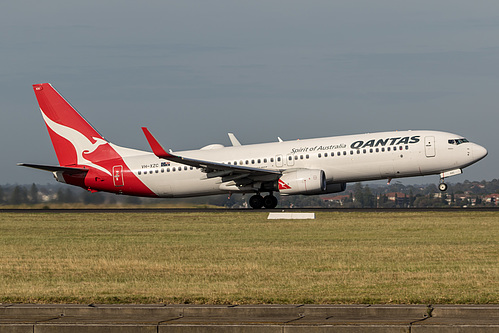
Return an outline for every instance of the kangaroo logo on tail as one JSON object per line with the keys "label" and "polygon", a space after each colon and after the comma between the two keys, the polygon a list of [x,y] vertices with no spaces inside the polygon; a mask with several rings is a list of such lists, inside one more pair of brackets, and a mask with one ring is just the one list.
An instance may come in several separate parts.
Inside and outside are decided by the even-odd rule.
{"label": "kangaroo logo on tail", "polygon": [[104,145],[109,143],[101,138],[91,137],[96,141],[93,143],[85,136],[76,130],[72,128],[59,124],[53,121],[47,116],[45,114],[42,109],[40,109],[44,120],[48,127],[54,132],[60,136],[68,140],[73,146],[76,152],[77,160],[77,165],[83,165],[95,168],[111,176],[111,173],[106,169],[85,158],[85,155],[94,152],[99,146]]}

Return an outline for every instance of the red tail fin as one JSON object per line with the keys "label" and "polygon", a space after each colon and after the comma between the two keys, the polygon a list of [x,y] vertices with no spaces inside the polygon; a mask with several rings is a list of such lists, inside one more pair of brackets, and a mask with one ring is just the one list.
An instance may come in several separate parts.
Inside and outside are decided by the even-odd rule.
{"label": "red tail fin", "polygon": [[33,84],[34,91],[39,105],[60,165],[64,166],[84,164],[88,164],[81,161],[84,153],[91,153],[98,146],[108,142],[73,108],[49,83]]}

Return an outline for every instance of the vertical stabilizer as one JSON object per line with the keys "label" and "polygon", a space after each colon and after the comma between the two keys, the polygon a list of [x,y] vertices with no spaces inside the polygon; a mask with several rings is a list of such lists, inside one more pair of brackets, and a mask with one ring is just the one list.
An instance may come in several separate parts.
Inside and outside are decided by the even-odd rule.
{"label": "vertical stabilizer", "polygon": [[[49,83],[44,83],[32,85],[43,117],[45,122],[53,145],[59,162],[60,166],[86,165],[101,168],[92,163],[88,157],[91,154],[101,145],[106,145],[107,141],[56,91]],[[94,156],[94,160],[99,157]]]}

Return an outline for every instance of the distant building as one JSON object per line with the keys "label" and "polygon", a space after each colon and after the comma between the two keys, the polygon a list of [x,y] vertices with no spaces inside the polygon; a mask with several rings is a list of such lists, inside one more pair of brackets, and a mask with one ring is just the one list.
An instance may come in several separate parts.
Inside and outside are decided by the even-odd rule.
{"label": "distant building", "polygon": [[409,204],[409,196],[406,194],[399,192],[392,192],[385,194],[387,198],[388,201],[392,201],[393,202],[398,206],[404,206]]}
{"label": "distant building", "polygon": [[335,196],[322,196],[321,199],[326,202],[329,202],[334,204],[338,204],[342,206],[345,202],[347,200],[350,198],[350,195],[339,195]]}
{"label": "distant building", "polygon": [[487,203],[491,203],[495,205],[498,205],[499,201],[499,194],[495,193],[494,194],[490,194],[483,197],[483,202]]}

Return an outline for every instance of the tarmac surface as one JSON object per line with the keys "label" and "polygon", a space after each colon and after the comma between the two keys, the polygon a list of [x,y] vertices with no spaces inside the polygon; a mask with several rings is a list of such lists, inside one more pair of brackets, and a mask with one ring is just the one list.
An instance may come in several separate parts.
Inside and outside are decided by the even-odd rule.
{"label": "tarmac surface", "polygon": [[486,332],[499,332],[499,305],[304,305],[105,305],[45,305],[23,304],[0,304],[0,332],[96,332],[251,332],[277,332],[281,333],[320,332]]}
{"label": "tarmac surface", "polygon": [[442,208],[438,207],[422,208],[361,208],[357,209],[347,208],[282,208],[269,209],[235,208],[97,208],[83,209],[79,208],[71,209],[20,209],[14,208],[0,209],[0,213],[90,213],[114,213],[118,212],[127,213],[197,213],[224,212],[286,212],[290,213],[295,212],[376,212],[380,213],[385,212],[499,212],[499,206],[495,207],[477,207],[471,208],[449,207]]}

